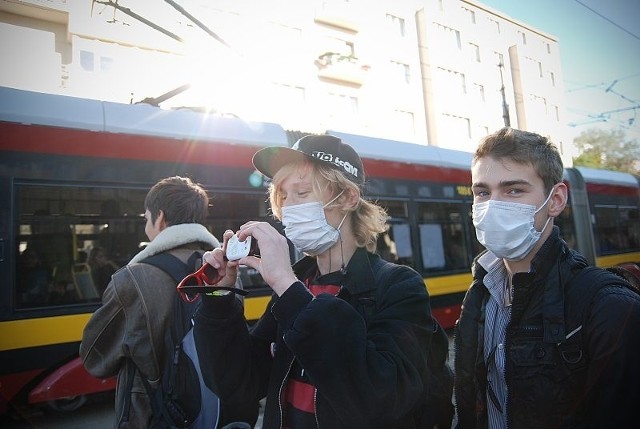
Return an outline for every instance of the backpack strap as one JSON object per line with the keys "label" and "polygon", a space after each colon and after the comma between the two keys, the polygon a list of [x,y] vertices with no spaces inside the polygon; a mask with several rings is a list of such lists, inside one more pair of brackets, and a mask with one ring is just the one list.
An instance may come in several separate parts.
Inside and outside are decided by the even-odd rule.
{"label": "backpack strap", "polygon": [[587,362],[586,343],[583,331],[591,306],[597,293],[605,287],[622,287],[635,290],[625,279],[618,276],[609,270],[593,266],[581,268],[570,280],[565,289],[565,306],[567,306],[566,319],[566,334],[563,340],[558,343],[559,350],[565,365],[572,371],[578,370],[585,367]]}
{"label": "backpack strap", "polygon": [[170,253],[164,252],[146,258],[140,261],[140,263],[145,263],[156,267],[166,272],[178,283],[187,275],[196,270],[195,269],[197,260],[201,260],[202,256],[201,252],[194,252],[189,258],[186,264],[178,258]]}
{"label": "backpack strap", "polygon": [[596,295],[602,288],[610,286],[625,287],[638,293],[626,280],[608,269],[601,268],[593,266],[588,266],[580,270],[569,282],[566,289],[566,303],[571,306],[569,311],[567,311],[567,321],[566,325],[568,329],[566,336],[566,340],[581,330],[592,302]]}
{"label": "backpack strap", "polygon": [[128,393],[125,395],[122,409],[123,409],[121,420],[124,423],[128,423],[129,421],[131,401],[131,394],[136,371],[137,369],[132,360],[127,359],[125,363],[126,378],[125,385],[125,389],[124,391]]}

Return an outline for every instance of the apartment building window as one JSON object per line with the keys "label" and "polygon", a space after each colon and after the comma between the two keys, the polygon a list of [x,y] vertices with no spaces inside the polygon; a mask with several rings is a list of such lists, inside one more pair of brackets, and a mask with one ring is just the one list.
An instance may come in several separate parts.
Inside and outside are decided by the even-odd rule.
{"label": "apartment building window", "polygon": [[90,72],[98,71],[103,72],[108,72],[112,69],[114,62],[113,58],[104,56],[100,56],[96,61],[96,56],[93,52],[84,50],[80,50],[80,65],[83,70]]}
{"label": "apartment building window", "polygon": [[542,78],[544,77],[543,71],[543,67],[541,62],[539,60],[538,62],[538,67],[539,73],[539,77]]}
{"label": "apartment building window", "polygon": [[442,68],[438,66],[438,70],[442,78],[443,84],[444,89],[458,92],[458,94],[463,95],[467,93],[466,80],[465,74],[457,71]]}
{"label": "apartment building window", "polygon": [[489,127],[485,125],[479,125],[478,127],[477,125],[478,134],[478,138],[484,137],[488,135],[489,133]]}
{"label": "apartment building window", "polygon": [[542,43],[545,43],[546,47],[546,50],[549,55],[551,52],[551,47],[549,43],[544,42]]}
{"label": "apartment building window", "polygon": [[451,114],[444,113],[442,117],[443,123],[443,129],[445,129],[448,137],[454,140],[459,140],[463,141],[471,139],[471,123],[469,118],[459,116]]}
{"label": "apartment building window", "polygon": [[439,30],[443,37],[444,42],[450,46],[455,46],[458,50],[462,49],[461,39],[459,31],[449,27],[443,25],[436,22],[436,28]]}
{"label": "apartment building window", "polygon": [[408,84],[411,82],[411,75],[410,66],[401,62],[391,61],[392,66],[394,70],[394,76],[398,76],[398,80]]}
{"label": "apartment building window", "polygon": [[392,30],[392,33],[400,37],[405,37],[405,21],[403,18],[390,14],[386,14],[386,19],[389,26]]}
{"label": "apartment building window", "polygon": [[546,98],[532,94],[531,93],[531,98],[534,112],[535,111],[537,111],[541,114],[547,115],[548,113],[548,107]]}
{"label": "apartment building window", "polygon": [[477,96],[478,100],[482,101],[480,102],[484,102],[486,101],[485,96],[485,86],[477,83],[473,83],[474,92]]}
{"label": "apartment building window", "polygon": [[500,64],[504,65],[504,57],[502,53],[496,52],[494,50],[494,54],[495,56],[497,61],[497,65],[501,65]]}
{"label": "apartment building window", "polygon": [[470,53],[471,51],[471,57],[477,62],[481,62],[480,50],[479,46],[473,43],[469,43]]}
{"label": "apartment building window", "polygon": [[299,107],[304,105],[306,96],[305,92],[305,88],[288,84],[280,83],[274,84],[276,92],[278,95],[278,99],[279,105],[285,105],[290,106],[295,108],[297,106]]}
{"label": "apartment building window", "polygon": [[468,9],[463,7],[463,9],[469,18],[469,19],[472,24],[476,24],[476,18],[475,11]]}
{"label": "apartment building window", "polygon": [[500,22],[494,19],[489,18],[489,20],[492,24],[497,34],[501,34]]}
{"label": "apartment building window", "polygon": [[523,31],[519,31],[518,29],[518,33],[521,38],[523,46],[527,44],[526,35]]}
{"label": "apartment building window", "polygon": [[550,78],[551,84],[554,88],[556,85],[555,78],[555,74],[552,72],[550,72]]}
{"label": "apartment building window", "polygon": [[559,108],[558,106],[553,106],[554,111],[555,115],[556,122],[558,122],[560,121]]}
{"label": "apartment building window", "polygon": [[332,93],[328,93],[330,105],[333,109],[333,116],[352,116],[356,115],[359,111],[359,105],[358,98],[354,96],[344,94]]}
{"label": "apartment building window", "polygon": [[399,110],[394,110],[394,126],[403,131],[409,132],[413,134],[415,131],[414,113],[409,111]]}
{"label": "apartment building window", "polygon": [[94,53],[89,51],[81,50],[80,53],[80,65],[83,70],[88,71],[94,71]]}
{"label": "apartment building window", "polygon": [[108,57],[101,56],[100,59],[100,70],[103,72],[108,72],[112,69],[113,63],[114,62],[112,58]]}

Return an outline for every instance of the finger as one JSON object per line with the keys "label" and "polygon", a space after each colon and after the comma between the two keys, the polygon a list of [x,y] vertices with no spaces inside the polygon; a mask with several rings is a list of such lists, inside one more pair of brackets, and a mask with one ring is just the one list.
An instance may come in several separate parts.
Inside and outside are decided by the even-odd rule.
{"label": "finger", "polygon": [[234,232],[233,231],[228,229],[223,234],[223,249],[225,249],[228,241],[234,234]]}
{"label": "finger", "polygon": [[[224,269],[225,264],[224,261],[224,252],[221,248],[217,248],[210,251],[205,252],[203,255],[203,261],[209,264],[217,269]],[[224,276],[224,271],[220,273]]]}

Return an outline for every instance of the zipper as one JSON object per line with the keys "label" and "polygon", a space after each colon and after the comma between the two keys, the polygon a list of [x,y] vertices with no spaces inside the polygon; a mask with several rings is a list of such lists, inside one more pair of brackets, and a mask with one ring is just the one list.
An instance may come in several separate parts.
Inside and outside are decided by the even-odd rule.
{"label": "zipper", "polygon": [[320,429],[320,426],[318,418],[317,399],[317,388],[314,387],[314,415],[317,429]]}
{"label": "zipper", "polygon": [[[285,383],[287,382],[288,376],[290,372],[295,359],[295,355],[290,361],[288,368],[282,381],[278,392],[278,402],[280,417],[280,421],[279,425],[280,429],[284,428],[283,427],[283,417],[282,394],[284,387]],[[314,407],[315,405],[315,397],[314,399]]]}

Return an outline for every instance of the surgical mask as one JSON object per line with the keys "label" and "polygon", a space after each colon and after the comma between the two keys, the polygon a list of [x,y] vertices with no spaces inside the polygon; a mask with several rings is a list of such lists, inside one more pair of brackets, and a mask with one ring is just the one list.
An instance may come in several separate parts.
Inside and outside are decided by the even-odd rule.
{"label": "surgical mask", "polygon": [[340,236],[339,230],[346,218],[346,213],[337,228],[332,227],[326,220],[324,209],[342,194],[342,192],[333,199],[324,205],[320,202],[312,202],[282,207],[282,222],[285,227],[285,235],[294,245],[298,250],[309,255],[314,256],[322,253],[334,245],[338,240]]}
{"label": "surgical mask", "polygon": [[525,258],[539,240],[542,233],[547,226],[551,218],[549,216],[541,231],[536,230],[534,224],[534,216],[547,204],[553,192],[553,188],[544,203],[538,208],[532,205],[511,202],[491,200],[479,203],[473,204],[473,223],[476,229],[476,235],[479,242],[499,258],[514,261],[519,261]]}

